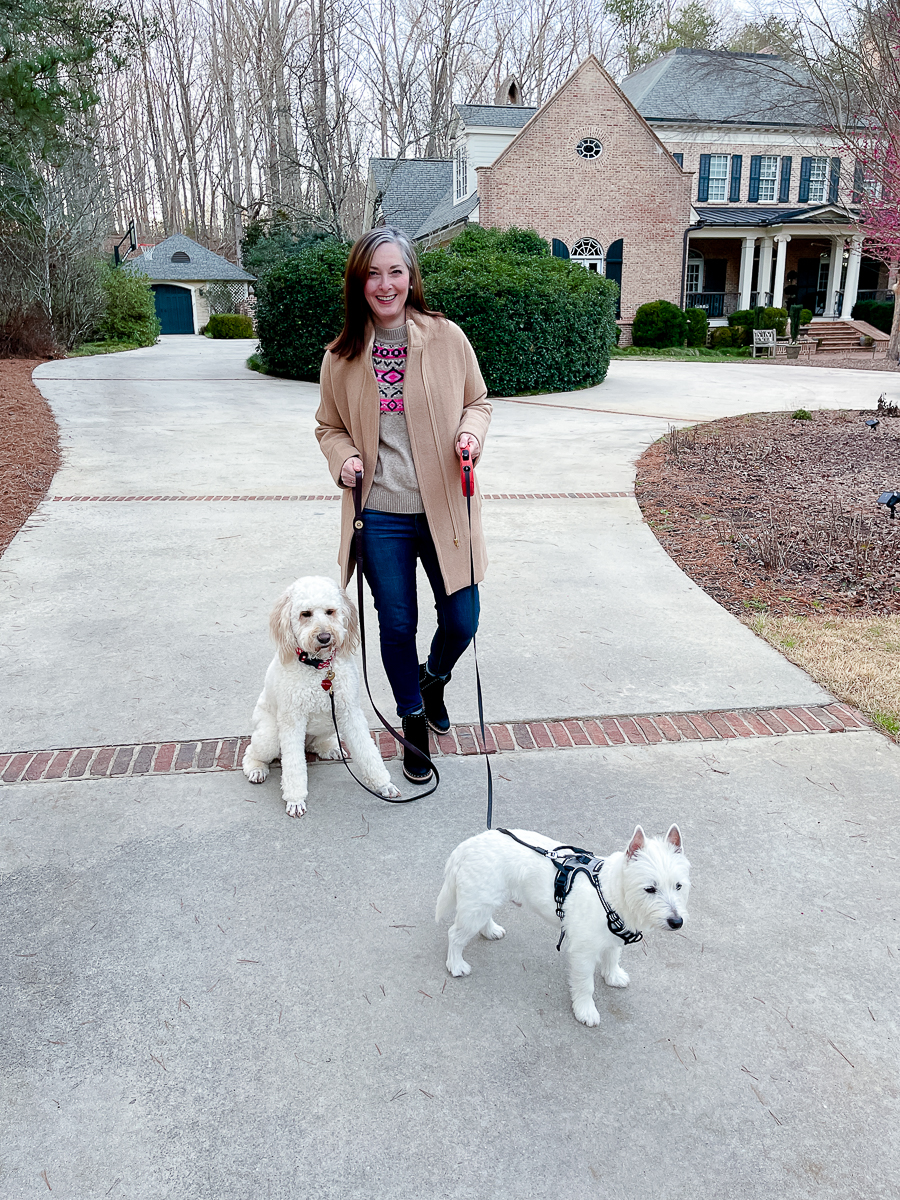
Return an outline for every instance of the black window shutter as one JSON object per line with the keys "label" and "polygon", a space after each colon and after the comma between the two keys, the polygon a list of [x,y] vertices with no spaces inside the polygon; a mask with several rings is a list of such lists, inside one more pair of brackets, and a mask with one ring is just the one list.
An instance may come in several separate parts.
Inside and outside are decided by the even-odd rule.
{"label": "black window shutter", "polygon": [[862,202],[863,196],[865,177],[864,168],[861,163],[857,161],[855,165],[852,196],[852,204],[858,204]]}
{"label": "black window shutter", "polygon": [[674,152],[672,156],[678,164],[678,165],[683,167],[683,153],[679,152]]}
{"label": "black window shutter", "polygon": [[840,179],[840,167],[841,161],[839,157],[835,157],[831,159],[831,166],[828,199],[829,203],[833,203],[837,202],[838,198]]}
{"label": "black window shutter", "polygon": [[802,157],[801,164],[798,194],[798,202],[809,202],[810,181],[811,167],[813,159],[810,157]]}
{"label": "black window shutter", "polygon": [[616,317],[621,317],[621,294],[623,247],[623,239],[618,239],[609,246],[605,261],[605,273],[607,278],[612,280],[619,285],[619,294],[616,300]]}
{"label": "black window shutter", "polygon": [[729,202],[736,202],[740,201],[741,180],[742,170],[742,155],[733,155],[731,163],[731,180],[729,198]]}
{"label": "black window shutter", "polygon": [[761,156],[751,156],[748,196],[748,202],[758,202],[759,198],[759,191],[761,164]]}
{"label": "black window shutter", "polygon": [[552,256],[563,259],[570,259],[569,251],[565,243],[559,239],[553,237],[552,242]]}
{"label": "black window shutter", "polygon": [[708,201],[709,192],[710,154],[700,154],[700,160],[698,182],[698,193],[697,197],[698,201]]}
{"label": "black window shutter", "polygon": [[788,202],[790,197],[790,192],[792,161],[792,157],[788,156],[781,159],[781,166],[779,196],[779,202],[784,203]]}

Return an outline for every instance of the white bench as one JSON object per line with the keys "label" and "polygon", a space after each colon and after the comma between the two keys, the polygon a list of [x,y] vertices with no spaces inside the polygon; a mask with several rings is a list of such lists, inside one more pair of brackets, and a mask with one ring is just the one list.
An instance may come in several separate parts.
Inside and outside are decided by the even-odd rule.
{"label": "white bench", "polygon": [[753,337],[752,344],[752,357],[756,358],[757,350],[766,350],[769,357],[774,357],[776,349],[777,333],[775,329],[754,329],[752,332]]}

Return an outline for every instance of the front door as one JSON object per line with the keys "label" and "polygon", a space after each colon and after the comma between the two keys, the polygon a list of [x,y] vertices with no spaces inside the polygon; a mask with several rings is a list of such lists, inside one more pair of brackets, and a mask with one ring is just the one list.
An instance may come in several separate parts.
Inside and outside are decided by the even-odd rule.
{"label": "front door", "polygon": [[156,314],[160,322],[162,334],[194,334],[192,299],[190,289],[167,284],[153,285],[155,300]]}

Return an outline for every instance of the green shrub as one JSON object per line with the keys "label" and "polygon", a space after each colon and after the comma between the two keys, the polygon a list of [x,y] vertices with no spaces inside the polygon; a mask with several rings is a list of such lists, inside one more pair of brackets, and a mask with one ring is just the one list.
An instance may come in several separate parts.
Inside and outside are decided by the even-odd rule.
{"label": "green shrub", "polygon": [[740,326],[753,329],[756,316],[756,310],[749,309],[747,310],[737,310],[728,315],[728,323],[730,327]]}
{"label": "green shrub", "polygon": [[238,314],[228,314],[218,313],[210,316],[205,332],[214,339],[238,339],[249,338],[253,336],[253,324],[250,317]]}
{"label": "green shrub", "polygon": [[688,335],[688,319],[678,306],[665,300],[657,300],[640,306],[636,312],[632,330],[633,345],[660,348],[684,345]]}
{"label": "green shrub", "polygon": [[298,251],[275,262],[258,278],[255,288],[257,297],[256,324],[260,347],[259,353],[265,370],[274,374],[314,382],[318,381],[325,345],[337,336],[343,325],[342,282],[350,245],[335,238],[313,240]]}
{"label": "green shrub", "polygon": [[688,323],[687,346],[706,346],[709,330],[709,323],[706,310],[695,307],[691,307],[684,310]]}
{"label": "green shrub", "polygon": [[790,332],[791,340],[795,342],[798,340],[800,326],[803,309],[801,305],[792,305],[788,313],[790,325]]}
{"label": "green shrub", "polygon": [[570,390],[599,382],[605,376],[616,337],[615,306],[618,285],[576,263],[551,257],[549,246],[532,231],[483,229],[473,225],[444,249],[422,254],[420,261],[427,304],[460,325],[473,345],[490,393],[503,395],[529,391]]}
{"label": "green shrub", "polygon": [[869,300],[867,301],[858,301],[854,306],[851,313],[851,318],[865,321],[881,331],[890,334],[893,319],[894,305],[891,301],[883,302]]}
{"label": "green shrub", "polygon": [[119,267],[106,269],[102,282],[105,298],[105,311],[97,332],[106,340],[132,343],[141,346],[154,345],[160,333],[160,324],[156,315],[154,295],[147,276],[134,270]]}
{"label": "green shrub", "polygon": [[813,318],[813,313],[808,309],[804,308],[801,312],[800,317],[800,326],[806,326],[810,324]]}
{"label": "green shrub", "polygon": [[758,328],[770,329],[774,328],[778,337],[784,337],[788,318],[788,311],[780,307],[766,307],[762,312]]}
{"label": "green shrub", "polygon": [[711,336],[712,347],[716,350],[734,346],[736,344],[733,339],[733,335],[738,331],[723,327],[713,329]]}
{"label": "green shrub", "polygon": [[812,413],[803,408],[799,408],[792,413],[792,419],[806,421],[813,420]]}

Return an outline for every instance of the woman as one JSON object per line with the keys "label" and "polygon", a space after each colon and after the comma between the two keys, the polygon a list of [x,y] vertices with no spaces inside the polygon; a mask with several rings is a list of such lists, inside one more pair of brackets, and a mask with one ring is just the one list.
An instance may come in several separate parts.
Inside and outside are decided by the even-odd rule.
{"label": "woman", "polygon": [[[480,494],[472,498],[472,544],[476,585],[472,591],[466,502],[461,490],[458,457],[467,448],[473,462],[480,456],[492,412],[474,351],[462,331],[441,314],[427,310],[414,249],[403,231],[381,226],[360,237],[350,252],[344,283],[345,325],[323,358],[317,437],[338,485],[350,490],[361,471],[364,512],[364,569],[378,615],[382,658],[407,740],[428,755],[428,725],[439,734],[450,730],[443,694],[453,668],[476,632],[479,607],[478,588],[487,564],[482,537]],[[416,569],[420,559],[434,594],[437,626],[426,663],[418,663]],[[353,501],[350,491],[344,496],[339,560],[344,587],[352,574]],[[403,766],[406,777],[419,784],[433,775],[427,759],[406,749]]]}

